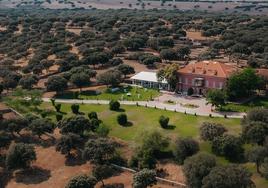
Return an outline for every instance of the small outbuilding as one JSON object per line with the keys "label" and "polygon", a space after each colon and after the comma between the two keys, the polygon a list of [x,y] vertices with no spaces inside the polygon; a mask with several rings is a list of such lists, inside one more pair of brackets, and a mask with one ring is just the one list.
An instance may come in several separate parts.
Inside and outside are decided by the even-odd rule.
{"label": "small outbuilding", "polygon": [[157,79],[157,73],[155,72],[148,72],[142,71],[135,75],[130,78],[132,80],[132,84],[135,85],[141,86],[147,88],[151,88],[165,90],[170,90],[170,86],[166,80],[163,80],[161,81]]}

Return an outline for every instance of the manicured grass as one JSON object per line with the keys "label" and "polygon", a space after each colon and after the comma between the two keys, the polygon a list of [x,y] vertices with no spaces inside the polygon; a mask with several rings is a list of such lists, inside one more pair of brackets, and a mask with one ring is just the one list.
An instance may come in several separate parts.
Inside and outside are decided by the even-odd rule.
{"label": "manicured grass", "polygon": [[[156,97],[160,94],[158,90],[143,88],[128,86],[121,86],[117,88],[119,90],[112,91],[112,89],[104,87],[97,90],[91,90],[83,91],[79,94],[79,98],[82,99],[91,99],[106,100],[110,100],[114,99],[115,100],[144,101],[150,100]],[[74,93],[70,92],[57,96],[58,98],[73,99],[74,97]]]}
{"label": "manicured grass", "polygon": [[230,103],[223,107],[223,110],[226,111],[242,112],[246,112],[250,110],[251,108],[256,107],[263,107],[268,108],[268,97],[258,97],[249,102],[242,104],[236,104]]}
{"label": "manicured grass", "polygon": [[[132,125],[127,127],[120,126],[116,120],[117,115],[123,112],[110,111],[107,105],[90,105],[84,104],[80,106],[80,112],[82,112],[86,115],[92,111],[96,111],[99,117],[104,123],[104,124],[110,128],[110,136],[116,137],[126,141],[131,145],[134,146],[141,141],[141,136],[144,132],[148,131],[157,130],[161,132],[172,140],[174,140],[178,137],[192,137],[198,140],[200,144],[200,150],[208,153],[212,153],[211,148],[211,143],[207,142],[201,141],[199,137],[199,128],[203,121],[207,121],[219,123],[223,124],[228,130],[228,133],[237,135],[241,133],[240,119],[234,119],[214,118],[204,117],[189,115],[167,111],[150,108],[123,105],[122,110],[127,114],[129,121]],[[252,178],[255,183],[257,188],[263,188],[268,187],[268,181],[260,177],[260,175],[256,173],[256,168],[253,163],[242,164],[247,168],[253,173],[253,178]],[[158,119],[160,115],[164,115],[170,117],[170,129],[162,129],[158,123]],[[62,108],[61,110],[65,115],[63,116],[67,117],[72,116],[70,104],[62,104]],[[223,157],[217,156],[217,162],[224,165],[230,163]],[[49,109],[54,111],[54,107],[52,107],[51,103],[43,103],[41,106],[42,109]],[[246,150],[251,145],[245,145]],[[55,120],[55,116],[53,114],[51,118]]]}
{"label": "manicured grass", "polygon": [[[199,138],[199,128],[203,121],[208,121],[222,123],[228,129],[231,134],[237,134],[241,131],[240,126],[240,120],[238,119],[211,118],[205,117],[197,117],[193,115],[186,115],[181,113],[177,113],[169,111],[165,111],[152,108],[139,107],[133,106],[122,106],[122,108],[128,116],[128,119],[132,126],[124,127],[119,125],[116,120],[116,116],[122,112],[109,111],[108,105],[85,105],[80,105],[80,111],[86,114],[92,111],[96,111],[99,115],[100,119],[111,129],[110,136],[114,136],[127,141],[136,141],[143,132],[153,130],[158,130],[162,132],[171,138],[175,138],[178,136]],[[158,118],[162,115],[168,116],[170,119],[170,129],[162,129],[158,122]],[[71,115],[71,104],[62,104],[62,112],[67,113],[67,117]],[[53,109],[50,103],[45,103],[41,105],[44,108],[49,108]]]}

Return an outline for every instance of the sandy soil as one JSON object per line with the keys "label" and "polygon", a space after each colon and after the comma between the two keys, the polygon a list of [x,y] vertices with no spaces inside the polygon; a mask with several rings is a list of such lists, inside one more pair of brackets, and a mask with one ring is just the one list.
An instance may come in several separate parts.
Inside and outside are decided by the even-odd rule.
{"label": "sandy soil", "polygon": [[180,182],[185,183],[186,181],[186,180],[183,174],[181,166],[175,165],[177,164],[171,163],[162,162],[156,166],[158,167],[156,168],[160,169],[164,169],[166,174],[165,178],[171,180]]}
{"label": "sandy soil", "polygon": [[[88,174],[91,168],[90,164],[87,163],[85,164],[73,166],[65,166],[65,156],[60,154],[59,152],[56,152],[54,147],[43,148],[39,146],[36,147],[37,157],[37,161],[33,163],[33,166],[36,167],[36,172],[32,174],[20,174],[16,176],[11,179],[6,187],[9,188],[45,188],[52,187],[63,188],[70,178],[76,175],[85,173]],[[19,180],[21,182],[18,182],[18,178]]]}
{"label": "sandy soil", "polygon": [[82,32],[82,27],[81,29],[79,28],[68,28],[67,26],[66,30],[70,32],[77,34],[75,35],[80,35],[81,30]]}
{"label": "sandy soil", "polygon": [[[66,160],[65,156],[56,151],[54,146],[46,147],[36,146],[35,148],[37,155],[37,160],[33,164],[33,171],[28,171],[24,172],[18,171],[14,172],[12,177],[7,184],[6,188],[49,188],[47,187],[63,188],[70,179],[72,177],[76,175],[83,174],[90,174],[92,169],[92,165],[88,163],[76,164],[66,164]],[[105,184],[120,183],[124,184],[125,188],[131,188],[133,174],[127,172],[123,172],[105,180],[104,179]],[[175,168],[174,166],[165,164],[161,167],[164,167],[171,174],[177,174],[173,177],[175,181],[177,176],[181,176],[180,168]],[[160,184],[153,186],[153,188],[172,188],[172,186]],[[100,188],[101,184],[99,182],[95,188]],[[183,177],[179,177],[180,181]]]}
{"label": "sandy soil", "polygon": [[[243,12],[243,10],[233,9],[237,6],[249,5],[247,2],[235,2],[237,1],[227,3],[223,2],[212,3],[206,2],[166,2],[162,7],[160,1],[145,1],[145,7],[141,7],[141,3],[137,4],[137,0],[112,0],[114,1],[108,0],[79,0],[81,1],[73,0],[68,0],[67,3],[59,3],[59,1],[51,0],[51,3],[45,2],[41,5],[41,7],[53,9],[76,8],[84,8],[89,9],[93,8],[102,9],[119,9],[123,8],[136,9],[151,9],[155,8],[160,9],[174,9],[174,4],[177,9],[184,10],[194,10],[192,9],[200,10],[204,10],[212,12],[215,11],[232,12],[236,11],[251,14],[268,14],[268,9],[262,9],[262,13],[255,9],[251,9],[251,11]],[[17,5],[23,1],[13,0],[2,0],[0,3],[0,7],[9,8],[13,8]],[[76,6],[74,7],[70,6],[72,2]],[[224,9],[228,6],[228,10]],[[264,1],[262,0],[255,0],[258,1]],[[263,4],[267,6],[267,3]],[[131,7],[128,5],[131,4]]]}
{"label": "sandy soil", "polygon": [[21,25],[20,23],[18,26],[18,30],[13,33],[17,34],[21,34],[23,29],[22,23]]}
{"label": "sandy soil", "polygon": [[196,40],[205,40],[209,38],[207,37],[202,36],[202,35],[200,31],[186,31],[187,35],[188,38]]}
{"label": "sandy soil", "polygon": [[196,59],[199,55],[205,52],[210,48],[206,47],[203,47],[201,48],[197,48],[191,49],[191,53],[190,56],[192,59]]}
{"label": "sandy soil", "polygon": [[0,26],[0,33],[2,31],[6,31],[8,29],[6,27],[2,26]]}

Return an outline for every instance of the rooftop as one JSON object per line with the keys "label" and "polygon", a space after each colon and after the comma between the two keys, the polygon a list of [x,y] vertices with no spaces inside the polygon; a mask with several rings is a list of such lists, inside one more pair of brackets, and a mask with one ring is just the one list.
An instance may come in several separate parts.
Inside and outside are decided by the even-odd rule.
{"label": "rooftop", "polygon": [[238,69],[233,66],[227,64],[215,61],[200,61],[202,62],[192,63],[191,63],[187,65],[179,70],[177,71],[180,73],[184,73],[200,75],[204,75],[218,77],[226,78],[228,77]]}
{"label": "rooftop", "polygon": [[149,82],[153,82],[168,83],[166,82],[168,81],[164,80],[160,82],[157,78],[157,76],[156,72],[147,72],[144,71],[140,72],[137,74],[131,77],[131,79],[136,80],[140,80]]}
{"label": "rooftop", "polygon": [[268,79],[268,69],[256,69],[257,74],[265,78],[266,79]]}

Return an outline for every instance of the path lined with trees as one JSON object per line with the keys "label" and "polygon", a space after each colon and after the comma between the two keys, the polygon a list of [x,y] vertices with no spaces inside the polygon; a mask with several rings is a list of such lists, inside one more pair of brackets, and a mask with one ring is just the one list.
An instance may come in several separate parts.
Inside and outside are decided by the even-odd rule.
{"label": "path lined with trees", "polygon": [[[206,112],[201,109],[197,108],[190,108],[182,107],[178,105],[172,105],[161,102],[155,101],[120,101],[121,104],[126,105],[130,105],[143,106],[147,107],[160,109],[172,111],[194,115],[204,116],[219,117],[238,118],[243,118],[245,114],[246,113],[232,112]],[[107,100],[88,100],[68,99],[56,99],[54,100],[58,103],[78,104],[102,104],[107,105],[111,101]],[[45,102],[50,102],[52,98],[43,98],[41,99]]]}

